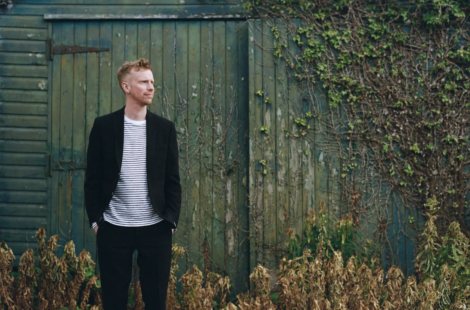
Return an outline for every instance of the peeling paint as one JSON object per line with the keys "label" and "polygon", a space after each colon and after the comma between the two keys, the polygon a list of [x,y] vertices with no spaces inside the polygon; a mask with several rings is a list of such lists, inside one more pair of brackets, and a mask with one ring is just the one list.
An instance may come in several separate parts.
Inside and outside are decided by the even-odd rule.
{"label": "peeling paint", "polygon": [[28,38],[32,38],[36,35],[32,34],[28,34],[27,36]]}
{"label": "peeling paint", "polygon": [[46,83],[48,83],[44,80],[43,80],[39,82],[38,85],[39,89],[44,90],[46,89]]}
{"label": "peeling paint", "polygon": [[282,116],[282,111],[278,106],[277,114],[278,116]]}
{"label": "peeling paint", "polygon": [[268,186],[268,191],[269,195],[272,195],[273,193],[273,187],[271,183],[269,183]]}
{"label": "peeling paint", "polygon": [[41,54],[36,54],[36,57],[38,58],[42,58],[45,56]]}
{"label": "peeling paint", "polygon": [[285,215],[283,211],[283,208],[279,208],[279,212],[278,217],[281,222],[284,222],[285,220]]}
{"label": "peeling paint", "polygon": [[235,240],[233,230],[231,227],[228,232],[227,238],[228,244],[228,251],[229,255],[233,255],[234,253],[234,248]]}
{"label": "peeling paint", "polygon": [[117,33],[117,35],[120,39],[121,36],[121,33]]}
{"label": "peeling paint", "polygon": [[199,181],[197,180],[195,180],[195,185],[198,189],[199,187]]}
{"label": "peeling paint", "polygon": [[230,222],[232,218],[232,214],[233,214],[231,210],[229,209],[228,208],[226,215],[226,223],[230,223]]}
{"label": "peeling paint", "polygon": [[232,192],[232,186],[231,186],[232,184],[231,179],[228,179],[227,182],[226,187],[227,185],[227,201],[228,205],[231,205],[231,201],[233,193]]}

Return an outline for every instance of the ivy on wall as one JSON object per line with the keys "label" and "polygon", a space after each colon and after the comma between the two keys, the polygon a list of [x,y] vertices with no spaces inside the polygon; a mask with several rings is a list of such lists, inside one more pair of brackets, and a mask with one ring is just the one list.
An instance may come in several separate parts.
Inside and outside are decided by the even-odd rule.
{"label": "ivy on wall", "polygon": [[[270,27],[274,41],[271,51],[278,59],[282,59],[290,69],[290,77],[297,82],[303,98],[309,105],[309,112],[298,116],[293,127],[285,135],[292,139],[307,139],[321,128],[328,131],[329,142],[341,145],[340,154],[343,164],[340,178],[346,195],[354,193],[357,165],[374,167],[380,177],[399,193],[410,213],[424,212],[426,200],[435,197],[438,203],[437,225],[440,232],[445,232],[452,221],[457,221],[468,236],[470,229],[464,218],[468,215],[467,196],[469,185],[470,82],[470,47],[467,17],[470,11],[469,1],[464,0],[413,0],[408,2],[353,0],[299,0],[244,0],[244,8]],[[406,224],[415,227],[415,218],[410,215]],[[264,96],[260,89],[258,95]]]}

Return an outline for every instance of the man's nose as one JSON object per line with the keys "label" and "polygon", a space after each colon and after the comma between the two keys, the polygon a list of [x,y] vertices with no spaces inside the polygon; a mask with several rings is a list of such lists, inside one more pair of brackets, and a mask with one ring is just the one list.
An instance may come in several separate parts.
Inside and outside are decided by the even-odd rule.
{"label": "man's nose", "polygon": [[154,85],[150,83],[148,85],[148,90],[150,91],[154,91]]}

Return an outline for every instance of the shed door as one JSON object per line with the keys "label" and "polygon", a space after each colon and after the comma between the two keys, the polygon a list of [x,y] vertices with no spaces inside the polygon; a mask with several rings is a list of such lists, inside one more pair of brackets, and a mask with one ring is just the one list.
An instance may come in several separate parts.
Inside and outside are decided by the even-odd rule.
{"label": "shed door", "polygon": [[180,273],[195,264],[202,270],[204,266],[202,247],[204,240],[211,252],[211,261],[215,271],[226,272],[239,290],[248,282],[249,243],[242,241],[248,236],[248,215],[246,186],[248,166],[248,98],[247,94],[248,72],[248,45],[246,24],[239,21],[90,21],[70,22],[53,22],[53,40],[56,45],[72,45],[110,48],[108,52],[101,52],[54,55],[52,62],[51,162],[52,172],[50,223],[51,233],[59,234],[62,244],[72,239],[79,253],[84,247],[96,259],[94,231],[89,227],[85,209],[83,188],[86,163],[86,155],[89,133],[95,118],[123,107],[125,98],[117,82],[116,71],[124,62],[144,57],[150,60],[155,80],[156,95],[149,110],[175,122],[178,132],[181,182],[183,187],[182,206],[178,230],[172,240],[186,249],[187,256],[180,261]]}

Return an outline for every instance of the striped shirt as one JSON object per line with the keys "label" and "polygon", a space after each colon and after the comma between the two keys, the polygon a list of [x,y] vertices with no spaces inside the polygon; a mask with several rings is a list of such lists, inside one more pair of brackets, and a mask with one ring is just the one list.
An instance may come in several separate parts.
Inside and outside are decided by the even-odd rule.
{"label": "striped shirt", "polygon": [[[163,220],[154,210],[151,204],[147,183],[146,150],[146,120],[140,121],[131,120],[126,116],[124,116],[124,142],[122,164],[118,183],[111,200],[103,215],[104,220],[110,223],[118,226],[135,227],[153,225]],[[93,222],[93,229],[96,225]]]}

